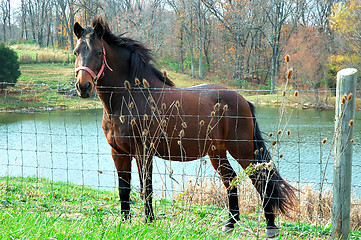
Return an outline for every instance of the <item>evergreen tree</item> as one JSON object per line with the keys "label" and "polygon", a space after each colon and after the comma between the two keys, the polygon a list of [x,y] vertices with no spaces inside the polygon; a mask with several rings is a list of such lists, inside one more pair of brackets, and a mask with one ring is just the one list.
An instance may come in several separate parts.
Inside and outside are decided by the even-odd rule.
{"label": "evergreen tree", "polygon": [[21,73],[19,69],[20,65],[18,59],[17,53],[13,50],[8,47],[3,43],[0,43],[0,89],[4,89],[7,85],[14,85],[17,81],[18,77],[22,74]]}

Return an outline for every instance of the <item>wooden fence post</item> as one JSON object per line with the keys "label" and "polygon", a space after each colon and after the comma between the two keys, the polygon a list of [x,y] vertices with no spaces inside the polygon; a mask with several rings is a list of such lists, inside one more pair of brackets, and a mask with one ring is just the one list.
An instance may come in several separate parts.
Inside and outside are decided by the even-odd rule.
{"label": "wooden fence post", "polygon": [[348,68],[342,70],[337,73],[336,101],[335,106],[335,137],[334,158],[333,181],[332,231],[332,237],[335,239],[347,239],[350,231],[350,214],[351,192],[351,177],[352,155],[352,142],[353,124],[355,112],[356,87],[357,77],[357,70],[353,68]]}

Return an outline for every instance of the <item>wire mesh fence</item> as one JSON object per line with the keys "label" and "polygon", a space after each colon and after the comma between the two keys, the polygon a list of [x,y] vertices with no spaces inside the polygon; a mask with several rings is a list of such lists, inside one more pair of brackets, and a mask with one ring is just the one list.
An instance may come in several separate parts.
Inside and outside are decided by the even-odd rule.
{"label": "wire mesh fence", "polygon": [[[103,111],[96,97],[86,100],[80,99],[72,93],[72,86],[65,86],[63,92],[59,91],[59,86],[38,84],[32,85],[21,85],[3,90],[0,94],[1,107],[0,118],[0,174],[2,207],[9,207],[17,201],[28,201],[33,198],[62,198],[62,204],[55,206],[68,216],[83,214],[94,207],[94,201],[103,206],[112,206],[109,211],[119,215],[118,178],[110,152],[110,147],[103,133],[102,124]],[[334,113],[332,109],[334,92],[313,90],[309,91],[277,91],[273,96],[261,91],[238,89],[236,91],[255,104],[257,120],[265,138],[275,166],[279,171],[283,178],[300,191],[296,192],[297,199],[295,210],[277,220],[285,229],[294,229],[290,222],[298,224],[304,223],[323,227],[327,237],[331,221],[332,203],[332,179],[334,119]],[[176,221],[176,216],[194,214],[215,220],[220,223],[225,222],[228,214],[227,206],[228,202],[226,190],[219,176],[212,166],[208,157],[189,162],[180,162],[164,160],[155,156],[153,164],[153,187],[154,205],[156,218],[167,218]],[[246,230],[257,236],[264,223],[262,211],[262,201],[244,170],[231,155],[226,155],[237,174],[241,176],[238,186],[241,219],[237,226],[244,232]],[[356,112],[354,135],[354,157],[352,169],[352,186],[351,231],[361,231],[361,200],[360,127],[357,123],[361,117],[360,112]],[[132,160],[131,209],[132,218],[141,219],[143,214],[143,200],[140,196],[141,188],[136,162]],[[57,211],[54,206],[41,206],[46,211]],[[70,206],[71,201],[81,202],[79,207]],[[249,222],[249,216],[256,221],[254,225]],[[78,186],[79,191],[72,191]]]}

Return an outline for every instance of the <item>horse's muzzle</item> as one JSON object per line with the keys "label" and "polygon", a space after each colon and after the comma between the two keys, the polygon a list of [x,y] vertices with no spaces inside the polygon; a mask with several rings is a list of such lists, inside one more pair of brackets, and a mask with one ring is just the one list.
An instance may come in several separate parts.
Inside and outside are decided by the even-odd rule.
{"label": "horse's muzzle", "polygon": [[78,81],[77,82],[75,85],[78,95],[82,98],[89,98],[91,96],[93,89],[93,84],[91,82],[87,81],[86,83],[82,84]]}

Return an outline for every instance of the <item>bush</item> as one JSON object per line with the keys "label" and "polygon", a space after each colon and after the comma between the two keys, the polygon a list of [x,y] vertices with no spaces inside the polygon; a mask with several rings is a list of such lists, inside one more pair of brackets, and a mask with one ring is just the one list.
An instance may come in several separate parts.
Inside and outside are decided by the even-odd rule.
{"label": "bush", "polygon": [[7,85],[16,83],[18,78],[21,74],[19,69],[20,65],[18,59],[18,57],[15,51],[7,47],[4,43],[0,43],[0,67],[1,65],[0,72],[0,89],[4,89]]}

